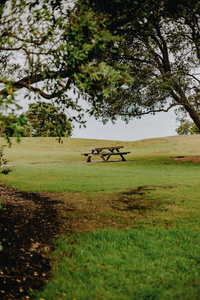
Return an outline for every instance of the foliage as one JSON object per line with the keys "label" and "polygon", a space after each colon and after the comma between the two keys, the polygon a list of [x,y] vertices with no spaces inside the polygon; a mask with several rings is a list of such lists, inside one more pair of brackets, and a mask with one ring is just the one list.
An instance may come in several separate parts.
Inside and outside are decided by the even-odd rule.
{"label": "foliage", "polygon": [[[135,0],[126,1],[122,0],[103,1],[87,0],[88,6],[93,8],[97,15],[101,13],[109,18],[107,27],[110,31],[112,35],[124,36],[123,50],[119,51],[114,48],[104,52],[104,58],[107,63],[111,62],[115,65],[119,62],[129,66],[130,73],[133,79],[132,84],[125,84],[124,87],[113,92],[111,96],[103,101],[96,102],[98,110],[94,107],[93,113],[98,117],[102,117],[105,121],[111,118],[114,120],[120,115],[126,121],[133,117],[139,117],[145,114],[154,114],[161,111],[167,111],[172,108],[181,106],[187,112],[200,130],[199,104],[200,86],[199,74],[200,60],[200,33],[199,29],[200,17],[200,4],[198,0],[193,1],[187,0],[176,1],[172,0],[157,1],[147,0],[143,1]],[[97,94],[98,98],[102,96]]]}
{"label": "foliage", "polygon": [[21,136],[25,136],[25,129],[27,125],[27,121],[23,113],[19,116],[17,116],[13,113],[9,113],[8,116],[1,115],[0,122],[0,128],[1,136],[5,136],[7,139],[9,143],[10,141],[10,137],[17,137],[18,139],[18,141]]}
{"label": "foliage", "polygon": [[6,175],[13,171],[14,170],[10,167],[6,166],[8,161],[4,156],[4,150],[5,146],[6,145],[0,147],[0,163],[1,173]]}
{"label": "foliage", "polygon": [[[0,209],[2,209],[2,204],[3,200],[4,199],[0,198]],[[1,244],[1,240],[0,243],[0,251],[4,250],[3,249],[3,246]]]}
{"label": "foliage", "polygon": [[200,134],[200,131],[194,122],[190,122],[189,120],[185,119],[181,119],[179,120],[180,124],[176,130],[177,134],[180,135],[196,134]]}
{"label": "foliage", "polygon": [[[15,97],[18,91],[23,89],[24,97],[35,97],[35,100],[42,98],[48,100],[52,100],[61,107],[74,110],[77,113],[71,119],[83,123],[83,110],[79,103],[80,96],[92,103],[93,99],[88,98],[87,92],[96,89],[102,98],[108,98],[111,93],[130,80],[126,67],[119,63],[114,65],[110,62],[105,62],[103,58],[103,53],[113,48],[120,49],[121,39],[115,37],[106,29],[107,17],[101,15],[96,17],[92,10],[84,5],[69,1],[54,1],[48,0],[38,1],[34,0],[30,1],[14,0],[7,1],[0,20],[0,27],[2,33],[0,37],[0,54],[2,58],[0,60],[1,72],[0,82],[2,86],[0,93],[0,103],[2,111],[7,111],[15,106],[15,109],[21,108]],[[70,91],[74,91],[74,95],[70,96]]]}
{"label": "foliage", "polygon": [[[200,19],[199,1],[182,0],[175,3],[173,0],[156,1],[148,0],[143,1],[105,0],[100,2],[95,0],[80,0],[76,2],[43,0],[41,3],[35,0],[29,1],[13,0],[2,2],[0,24],[1,31],[0,42],[1,88],[0,93],[1,110],[7,110],[12,107],[19,108],[19,104],[16,100],[16,93],[22,89],[27,97],[51,99],[61,107],[74,110],[76,114],[68,121],[75,120],[83,123],[84,111],[80,101],[80,97],[88,101],[90,114],[106,122],[110,117],[113,121],[120,115],[127,123],[131,117],[140,117],[145,114],[153,114],[179,106],[188,112],[194,123],[200,130],[199,103],[199,77],[200,41],[199,23]],[[69,94],[73,89],[74,95]]]}
{"label": "foliage", "polygon": [[25,116],[27,119],[31,127],[31,132],[30,132],[33,136],[42,137],[48,137],[52,136],[57,137],[61,137],[65,136],[67,137],[71,136],[72,132],[72,128],[71,124],[67,119],[66,115],[62,112],[59,111],[61,110],[50,103],[40,102],[35,103],[29,104],[29,109],[26,113]]}
{"label": "foliage", "polygon": [[4,152],[3,151],[5,147],[5,146],[6,145],[0,147],[0,166],[7,164],[7,160],[4,156]]}

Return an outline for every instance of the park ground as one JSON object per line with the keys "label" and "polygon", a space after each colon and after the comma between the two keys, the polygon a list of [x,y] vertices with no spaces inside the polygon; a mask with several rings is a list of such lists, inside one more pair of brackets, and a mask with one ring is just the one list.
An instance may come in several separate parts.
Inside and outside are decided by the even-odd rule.
{"label": "park ground", "polygon": [[[1,253],[0,294],[3,299],[139,299],[200,299],[199,234],[199,194],[200,190],[199,179],[199,138],[195,137],[177,137],[147,140],[129,143],[121,142],[131,153],[126,162],[92,163],[88,165],[80,155],[87,147],[99,145],[102,141],[68,139],[60,146],[51,139],[24,139],[19,145],[14,142],[11,148],[6,149],[5,153],[14,167],[14,171],[2,177],[0,188],[3,205],[1,212],[1,242],[3,246]],[[66,291],[61,280],[67,277],[68,285],[65,281]],[[117,144],[113,141],[103,141],[106,144]],[[78,257],[78,253],[82,253],[83,257]],[[89,290],[93,286],[94,294]],[[136,240],[138,246],[134,249]],[[119,272],[124,275],[119,278]],[[110,250],[107,244],[112,245]],[[137,291],[133,289],[135,284]]]}

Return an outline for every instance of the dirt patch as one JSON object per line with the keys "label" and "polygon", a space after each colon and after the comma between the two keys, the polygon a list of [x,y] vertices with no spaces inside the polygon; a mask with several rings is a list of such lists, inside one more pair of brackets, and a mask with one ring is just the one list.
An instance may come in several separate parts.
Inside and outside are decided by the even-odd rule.
{"label": "dirt patch", "polygon": [[161,205],[161,201],[156,200],[152,201],[149,200],[148,196],[150,192],[151,191],[157,189],[154,187],[141,186],[136,189],[130,190],[123,192],[119,195],[118,203],[121,203],[121,207],[119,208],[120,207],[116,208],[123,211],[139,212],[140,216],[148,210],[152,210],[159,207]]}
{"label": "dirt patch", "polygon": [[53,246],[52,239],[56,237],[60,229],[60,225],[58,220],[57,211],[58,201],[52,201],[44,194],[31,193],[27,192],[22,192],[0,185],[0,194],[4,201],[3,207],[0,211],[1,216],[0,229],[0,241],[3,247],[3,251],[0,251],[0,299],[30,299],[29,293],[30,289],[40,289],[48,279],[51,268],[48,256],[49,252]]}
{"label": "dirt patch", "polygon": [[190,156],[186,157],[182,156],[177,156],[179,157],[174,157],[171,159],[184,162],[188,162],[188,161],[196,163],[200,163],[200,156]]}

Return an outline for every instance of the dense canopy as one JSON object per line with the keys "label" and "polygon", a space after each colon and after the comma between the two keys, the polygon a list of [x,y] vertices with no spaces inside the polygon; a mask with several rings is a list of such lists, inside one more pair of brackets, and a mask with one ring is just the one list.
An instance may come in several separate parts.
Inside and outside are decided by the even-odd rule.
{"label": "dense canopy", "polygon": [[94,0],[87,0],[88,4],[97,14],[101,13],[105,14],[110,18],[107,27],[114,36],[118,35],[124,38],[123,51],[117,51],[112,49],[104,54],[106,62],[120,63],[129,66],[130,73],[133,79],[131,84],[126,85],[124,88],[114,92],[109,99],[106,100],[101,108],[104,118],[115,118],[119,115],[128,121],[130,117],[135,117],[150,113],[155,113],[161,111],[167,111],[171,108],[180,108],[188,113],[195,123],[200,128],[199,108],[200,102],[200,70],[200,5],[199,1],[184,0],[180,1],[168,0],[146,0],[142,1],[136,0],[123,0],[119,1],[115,0],[101,2]]}
{"label": "dense canopy", "polygon": [[[77,112],[75,119],[82,123],[84,114],[81,103],[82,99],[86,99],[89,104],[89,113],[97,118],[102,118],[105,122],[109,119],[114,120],[120,116],[126,121],[133,117],[140,117],[145,114],[167,111],[172,108],[177,108],[188,113],[200,130],[199,104],[200,84],[199,70],[200,64],[200,6],[199,1],[183,0],[178,1],[170,0],[115,0],[107,1],[88,0],[70,1],[55,0],[31,1],[13,0],[1,2],[0,37],[0,57],[1,75],[0,79],[1,87],[0,94],[1,108],[5,112],[10,108],[17,107],[15,95],[19,90],[23,90],[24,96],[35,97],[35,100],[42,99],[58,104],[63,109],[71,109]],[[74,96],[70,96],[73,90]]]}
{"label": "dense canopy", "polygon": [[[29,97],[36,100],[43,98],[47,101],[51,101],[66,109],[69,108],[78,112],[77,120],[81,123],[83,116],[79,102],[81,96],[92,102],[92,98],[88,96],[88,91],[97,90],[103,99],[108,98],[112,91],[123,85],[126,80],[128,83],[130,77],[125,66],[119,63],[115,66],[111,63],[106,62],[101,58],[105,52],[120,45],[120,39],[112,35],[106,27],[107,17],[100,15],[95,15],[92,9],[87,7],[82,4],[65,1],[52,1],[48,0],[38,1],[16,1],[5,1],[7,4],[0,6],[4,9],[0,21],[0,27],[1,31],[0,42],[0,82],[1,86],[0,95],[1,108],[4,113],[10,109],[14,109],[19,108],[16,99],[16,94],[19,90],[23,90],[23,97]],[[70,97],[72,91],[74,92],[74,96]]]}

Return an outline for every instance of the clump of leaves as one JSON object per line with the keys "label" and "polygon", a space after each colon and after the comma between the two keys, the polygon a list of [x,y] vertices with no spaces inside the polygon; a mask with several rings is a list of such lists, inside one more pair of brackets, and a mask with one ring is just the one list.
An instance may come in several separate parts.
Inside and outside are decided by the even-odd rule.
{"label": "clump of leaves", "polygon": [[7,116],[3,116],[5,115],[1,114],[0,127],[1,134],[5,137],[10,147],[11,145],[11,141],[10,137],[16,137],[17,142],[20,142],[20,137],[25,136],[26,136],[26,131],[28,131],[28,126],[27,121],[23,113],[19,116],[16,116],[12,113],[11,113]]}
{"label": "clump of leaves", "polygon": [[12,167],[8,166],[6,166],[8,162],[8,161],[4,156],[4,148],[7,146],[5,145],[4,145],[0,147],[0,168],[2,169],[1,172],[1,173],[6,175],[13,171]]}
{"label": "clump of leaves", "polygon": [[190,122],[189,120],[182,118],[181,119],[177,119],[180,123],[180,124],[176,130],[177,134],[179,135],[200,134],[200,131],[194,122]]}

